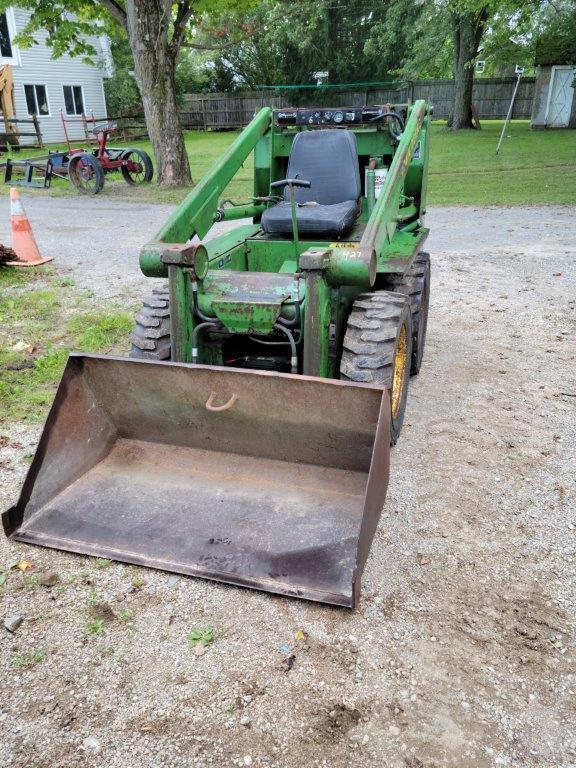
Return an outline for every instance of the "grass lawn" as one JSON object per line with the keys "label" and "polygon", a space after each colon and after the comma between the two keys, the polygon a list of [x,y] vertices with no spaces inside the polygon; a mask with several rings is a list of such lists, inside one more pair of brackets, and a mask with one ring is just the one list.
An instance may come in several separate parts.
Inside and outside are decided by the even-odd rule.
{"label": "grass lawn", "polygon": [[107,353],[116,351],[124,353],[133,323],[133,313],[115,305],[104,307],[95,304],[88,292],[76,289],[73,280],[58,278],[53,266],[23,270],[0,268],[0,327],[3,331],[0,340],[0,441],[3,423],[13,420],[31,422],[41,421],[54,397],[56,385],[61,375],[70,350]]}
{"label": "grass lawn", "polygon": [[430,205],[466,204],[479,205],[509,205],[555,203],[576,203],[576,130],[531,131],[529,121],[513,121],[508,127],[498,157],[495,152],[503,121],[482,121],[482,131],[450,132],[441,124],[434,124],[431,148],[428,199]]}
{"label": "grass lawn", "polygon": [[[483,121],[481,131],[450,132],[441,121],[433,124],[428,191],[428,205],[508,205],[562,203],[576,203],[576,130],[533,131],[528,121],[513,121],[508,127],[499,155],[495,153],[503,121]],[[187,131],[185,138],[194,181],[198,181],[239,133]],[[106,178],[103,194],[127,199],[171,203],[179,203],[189,189],[161,190],[153,184],[131,189],[115,174]],[[252,158],[249,158],[223,195],[239,202],[247,201],[252,192]],[[67,181],[56,180],[50,194],[61,195],[76,194]],[[136,142],[133,146],[139,146],[151,153],[150,142]]]}

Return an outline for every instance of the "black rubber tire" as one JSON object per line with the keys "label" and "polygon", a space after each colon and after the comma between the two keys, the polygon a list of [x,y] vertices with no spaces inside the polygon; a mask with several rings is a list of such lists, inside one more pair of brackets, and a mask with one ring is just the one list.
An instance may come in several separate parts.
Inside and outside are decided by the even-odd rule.
{"label": "black rubber tire", "polygon": [[[70,156],[68,164],[68,176],[73,186],[82,193],[87,194],[98,194],[102,189],[104,185],[104,172],[100,161],[89,153],[77,153]],[[86,174],[82,170],[89,172],[89,178],[84,178]]]}
{"label": "black rubber tire", "polygon": [[168,287],[155,289],[150,297],[144,300],[143,307],[135,316],[135,325],[131,340],[130,357],[159,360],[171,360],[170,313]]}
{"label": "black rubber tire", "polygon": [[[399,437],[404,417],[408,393],[412,343],[412,316],[408,297],[393,292],[380,290],[359,295],[354,302],[347,323],[340,367],[340,380],[386,385],[390,395],[391,407],[390,441],[393,446]],[[400,350],[404,343],[404,369],[400,374],[398,397],[395,412],[392,405],[395,366],[401,358]]]}
{"label": "black rubber tire", "polygon": [[413,338],[412,349],[411,375],[417,375],[421,368],[424,352],[426,337],[429,308],[431,266],[429,253],[420,252],[415,259],[411,267],[405,275],[391,275],[386,279],[385,288],[396,293],[401,293],[409,297],[412,315]]}
{"label": "black rubber tire", "polygon": [[129,185],[137,185],[143,183],[149,183],[153,177],[153,166],[151,158],[145,151],[135,148],[130,148],[122,152],[121,159],[126,159],[131,154],[136,154],[142,164],[144,173],[142,179],[135,179],[127,168],[121,166],[121,172],[124,179]]}

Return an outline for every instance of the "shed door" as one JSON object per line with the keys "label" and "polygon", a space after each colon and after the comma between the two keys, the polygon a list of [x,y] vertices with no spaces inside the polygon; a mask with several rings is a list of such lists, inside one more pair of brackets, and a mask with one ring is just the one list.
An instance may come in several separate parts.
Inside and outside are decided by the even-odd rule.
{"label": "shed door", "polygon": [[571,86],[574,76],[574,68],[570,66],[564,67],[552,67],[551,79],[548,100],[546,119],[547,126],[554,127],[568,127],[572,104],[574,96],[574,90]]}

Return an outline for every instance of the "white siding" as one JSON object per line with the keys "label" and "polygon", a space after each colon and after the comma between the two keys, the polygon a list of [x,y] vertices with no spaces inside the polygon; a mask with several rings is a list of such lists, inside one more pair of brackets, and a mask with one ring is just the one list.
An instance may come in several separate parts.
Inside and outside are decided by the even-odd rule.
{"label": "white siding", "polygon": [[[44,42],[48,33],[40,32],[36,37],[38,44],[26,49],[20,48],[17,53],[16,62],[12,64],[14,77],[14,100],[17,117],[28,118],[28,113],[24,89],[24,84],[37,84],[46,85],[50,115],[38,115],[44,143],[63,143],[64,135],[61,120],[61,109],[66,117],[63,89],[63,85],[82,85],[85,113],[89,115],[92,111],[97,119],[107,116],[103,85],[104,69],[96,66],[87,65],[79,58],[75,58],[65,55],[57,59],[51,59],[51,50]],[[27,11],[13,8],[16,30],[21,32],[30,15]],[[81,124],[77,124],[68,133],[81,138],[84,134]],[[89,39],[99,55],[102,51],[99,37]],[[33,130],[33,126],[26,126],[26,131]]]}

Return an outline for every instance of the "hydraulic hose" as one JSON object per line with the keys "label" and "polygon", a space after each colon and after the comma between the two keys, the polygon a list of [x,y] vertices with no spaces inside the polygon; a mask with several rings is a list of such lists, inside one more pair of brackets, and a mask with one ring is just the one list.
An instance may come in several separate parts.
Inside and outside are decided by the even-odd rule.
{"label": "hydraulic hose", "polygon": [[208,327],[211,327],[215,330],[221,330],[221,325],[216,321],[212,320],[210,321],[201,323],[195,326],[192,333],[192,363],[195,363],[198,357],[198,340],[200,331]]}
{"label": "hydraulic hose", "polygon": [[[290,345],[290,341],[273,341],[257,338],[251,334],[250,336],[251,341],[264,345],[275,346],[285,346]],[[302,338],[300,334],[295,340],[295,344],[300,345]]]}
{"label": "hydraulic hose", "polygon": [[297,373],[298,367],[298,362],[296,344],[300,342],[299,338],[297,342],[294,338],[292,331],[289,328],[275,323],[274,328],[284,333],[287,337],[287,341],[272,341],[255,338],[254,336],[250,336],[251,340],[260,344],[272,346],[281,345],[283,346],[289,344],[291,348],[291,373]]}
{"label": "hydraulic hose", "polygon": [[205,322],[210,323],[217,322],[217,318],[208,316],[202,313],[199,307],[198,296],[198,284],[195,279],[192,282],[192,290],[193,304],[194,312],[197,317]]}
{"label": "hydraulic hose", "polygon": [[397,112],[391,111],[387,111],[371,119],[370,122],[378,122],[386,118],[390,117],[396,122],[400,129],[398,133],[391,129],[391,124],[389,124],[389,128],[390,132],[397,141],[403,131],[405,126],[403,118]]}
{"label": "hydraulic hose", "polygon": [[290,329],[283,325],[277,323],[274,326],[274,328],[284,333],[288,338],[291,348],[292,357],[291,358],[291,373],[297,373],[298,367],[298,362],[296,344],[294,337]]}
{"label": "hydraulic hose", "polygon": [[281,317],[278,317],[278,323],[286,327],[290,327],[291,328],[299,325],[300,321],[301,312],[300,311],[300,304],[299,300],[294,302],[295,312],[295,316],[291,321]]}

